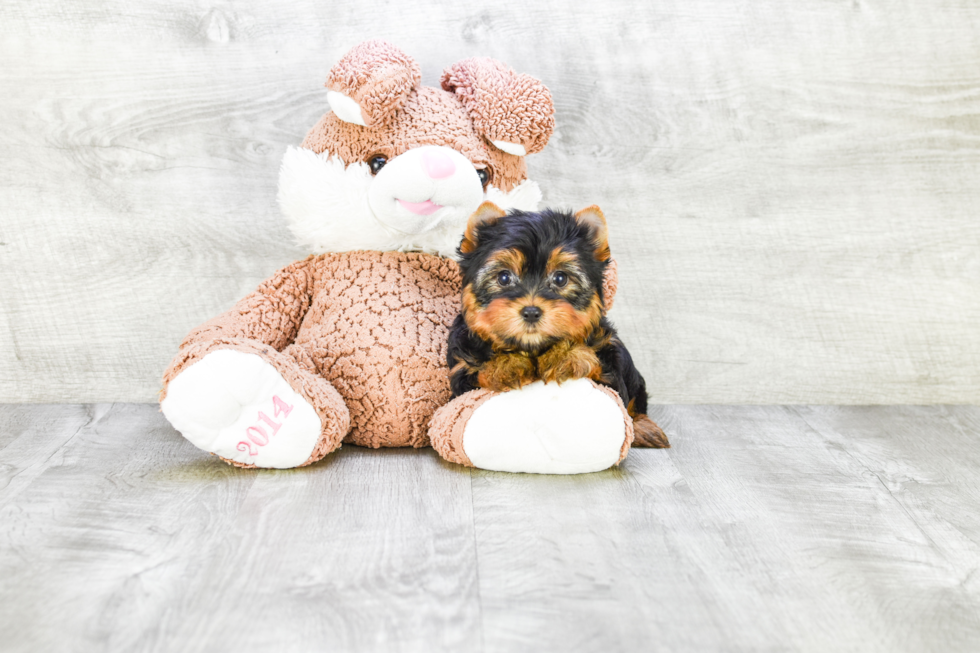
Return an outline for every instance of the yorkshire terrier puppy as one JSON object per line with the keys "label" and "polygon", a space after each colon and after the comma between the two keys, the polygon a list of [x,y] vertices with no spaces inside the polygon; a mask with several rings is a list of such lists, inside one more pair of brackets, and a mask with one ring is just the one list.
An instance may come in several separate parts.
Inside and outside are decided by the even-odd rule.
{"label": "yorkshire terrier puppy", "polygon": [[575,213],[547,210],[540,212],[513,211],[509,214],[487,201],[470,218],[459,251],[463,279],[462,310],[450,332],[448,351],[453,397],[480,387],[500,391],[519,388],[537,380],[560,382],[587,377],[618,392],[634,422],[634,446],[665,448],[671,446],[662,430],[648,417],[646,384],[604,313],[603,277],[610,258],[605,217],[596,205]]}

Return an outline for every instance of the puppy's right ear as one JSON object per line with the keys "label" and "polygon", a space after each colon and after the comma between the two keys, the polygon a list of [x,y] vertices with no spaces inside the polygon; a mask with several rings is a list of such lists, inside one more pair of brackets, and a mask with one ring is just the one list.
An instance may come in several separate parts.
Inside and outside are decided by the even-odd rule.
{"label": "puppy's right ear", "polygon": [[603,213],[599,207],[594,204],[574,214],[576,221],[581,225],[589,228],[592,234],[592,242],[596,261],[608,261],[611,255],[608,243],[608,232],[607,223]]}
{"label": "puppy's right ear", "polygon": [[391,44],[381,40],[365,41],[351,49],[331,70],[325,85],[329,90],[327,99],[334,113],[340,120],[370,128],[384,125],[397,113],[412,90],[421,83],[420,67],[413,59]]}
{"label": "puppy's right ear", "polygon": [[475,250],[478,245],[477,234],[480,226],[492,224],[502,217],[506,215],[504,211],[492,202],[486,200],[469,218],[464,236],[459,248],[462,254],[468,254]]}

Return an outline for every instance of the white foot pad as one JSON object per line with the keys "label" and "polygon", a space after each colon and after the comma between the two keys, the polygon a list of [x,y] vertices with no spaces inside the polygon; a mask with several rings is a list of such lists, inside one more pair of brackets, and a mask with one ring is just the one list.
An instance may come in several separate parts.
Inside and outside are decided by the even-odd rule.
{"label": "white foot pad", "polygon": [[169,385],[161,409],[174,428],[197,447],[227,459],[266,468],[292,468],[304,463],[311,455],[321,433],[321,422],[313,407],[300,395],[294,391],[273,366],[258,356],[231,350],[219,350],[209,354],[180,373]]}
{"label": "white foot pad", "polygon": [[562,384],[535,382],[519,390],[506,392],[489,399],[475,410],[466,427],[463,440],[465,452],[474,466],[487,470],[555,474],[587,473],[607,469],[618,461],[627,432],[622,411],[614,400],[583,378]]}

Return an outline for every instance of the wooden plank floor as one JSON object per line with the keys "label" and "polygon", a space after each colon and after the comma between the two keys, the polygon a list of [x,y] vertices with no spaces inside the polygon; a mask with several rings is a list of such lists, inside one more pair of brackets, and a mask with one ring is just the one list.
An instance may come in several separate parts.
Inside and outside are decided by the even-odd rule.
{"label": "wooden plank floor", "polygon": [[152,404],[0,406],[0,651],[98,650],[103,651],[659,651],[977,651],[980,637],[980,407],[832,407],[676,406],[660,408],[654,416],[673,437],[670,451],[634,451],[619,469],[576,477],[529,476],[466,470],[443,462],[430,450],[367,450],[349,447],[308,469],[258,472],[233,469],[194,449],[173,431]]}

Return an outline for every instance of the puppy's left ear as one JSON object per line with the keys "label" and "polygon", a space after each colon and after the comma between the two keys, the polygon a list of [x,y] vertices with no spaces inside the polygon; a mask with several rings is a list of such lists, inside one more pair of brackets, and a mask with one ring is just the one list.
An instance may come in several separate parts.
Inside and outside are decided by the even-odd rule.
{"label": "puppy's left ear", "polygon": [[575,218],[580,225],[588,227],[592,233],[592,241],[594,249],[594,256],[597,261],[608,261],[611,256],[608,243],[608,232],[606,220],[600,208],[596,205],[592,205],[576,213]]}
{"label": "puppy's left ear", "polygon": [[479,228],[484,225],[488,225],[493,223],[501,217],[507,215],[504,211],[492,202],[486,200],[480,206],[469,218],[463,239],[460,245],[459,249],[462,254],[469,254],[477,248],[478,244],[478,240],[477,236]]}

